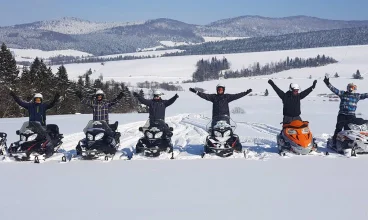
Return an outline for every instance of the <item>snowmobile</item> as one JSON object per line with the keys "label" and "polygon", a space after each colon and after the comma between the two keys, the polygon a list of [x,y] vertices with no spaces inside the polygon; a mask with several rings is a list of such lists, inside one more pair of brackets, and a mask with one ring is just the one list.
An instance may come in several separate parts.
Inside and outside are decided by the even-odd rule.
{"label": "snowmobile", "polygon": [[[345,126],[344,130],[338,133],[336,139],[336,146],[333,146],[333,142],[331,138],[329,138],[327,143],[327,147],[337,152],[346,156],[355,156],[358,154],[368,154],[368,121],[361,118],[356,118],[349,123]],[[328,155],[328,152],[325,153]]]}
{"label": "snowmobile", "polygon": [[236,122],[232,121],[230,117],[226,115],[216,117],[210,121],[206,127],[209,134],[206,139],[206,142],[204,146],[204,151],[202,155],[202,159],[206,154],[214,154],[221,157],[228,157],[233,155],[234,151],[238,153],[242,152],[242,146],[239,139],[238,135],[234,134],[236,127]]}
{"label": "snowmobile", "polygon": [[39,163],[41,159],[45,160],[51,157],[56,153],[62,155],[62,161],[66,163],[66,158],[63,153],[59,152],[59,150],[62,144],[63,134],[59,134],[59,128],[57,125],[51,124],[44,126],[42,126],[39,122],[32,121],[28,122],[24,122],[20,130],[16,130],[16,134],[20,136],[20,140],[11,144],[5,153],[5,154],[11,158],[13,158],[17,161],[34,161],[35,163]]}
{"label": "snowmobile", "polygon": [[317,145],[309,128],[309,122],[305,121],[295,120],[288,124],[283,124],[283,128],[281,132],[277,137],[277,142],[280,156],[285,156],[285,152],[291,152],[300,155],[305,155],[317,150]]}
{"label": "snowmobile", "polygon": [[143,133],[144,137],[140,138],[136,146],[135,153],[148,157],[158,157],[162,153],[171,153],[171,159],[174,159],[173,146],[171,142],[171,138],[173,135],[173,128],[167,125],[164,120],[157,120],[151,123],[148,119],[144,127],[139,127],[139,131]]}
{"label": "snowmobile", "polygon": [[97,159],[102,156],[107,161],[115,155],[120,144],[120,136],[121,136],[120,132],[117,132],[118,122],[115,122],[115,124],[110,125],[105,122],[107,121],[96,121],[90,120],[83,131],[86,137],[80,140],[76,148],[77,157],[81,157],[83,159]]}

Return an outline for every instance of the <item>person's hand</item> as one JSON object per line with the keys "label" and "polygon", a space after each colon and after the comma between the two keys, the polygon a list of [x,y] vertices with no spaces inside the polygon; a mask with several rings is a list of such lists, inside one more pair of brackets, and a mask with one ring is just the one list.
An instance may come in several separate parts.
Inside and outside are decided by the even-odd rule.
{"label": "person's hand", "polygon": [[316,87],[317,81],[318,80],[314,80],[313,85],[313,89]]}
{"label": "person's hand", "polygon": [[178,94],[177,94],[173,97],[178,98],[179,98]]}
{"label": "person's hand", "polygon": [[324,79],[325,80],[323,80],[326,85],[329,85],[330,84],[329,79],[329,77],[328,79],[326,75]]}
{"label": "person's hand", "polygon": [[57,100],[61,97],[60,96],[59,92],[57,92],[54,97],[55,100]]}
{"label": "person's hand", "polygon": [[133,92],[133,96],[136,97],[140,96],[139,95],[137,92]]}
{"label": "person's hand", "polygon": [[252,92],[252,89],[249,89],[245,92],[248,94]]}
{"label": "person's hand", "polygon": [[122,99],[124,95],[123,91],[122,91],[118,94],[117,99]]}
{"label": "person's hand", "polygon": [[194,88],[189,88],[190,91],[194,93],[198,93],[197,92]]}
{"label": "person's hand", "polygon": [[272,85],[275,83],[270,79],[269,78],[268,82],[271,86]]}

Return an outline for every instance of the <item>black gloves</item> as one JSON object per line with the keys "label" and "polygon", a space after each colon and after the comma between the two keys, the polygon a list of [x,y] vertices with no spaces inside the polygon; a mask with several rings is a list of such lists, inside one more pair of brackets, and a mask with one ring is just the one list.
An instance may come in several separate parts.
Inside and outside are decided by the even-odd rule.
{"label": "black gloves", "polygon": [[271,79],[269,81],[268,79],[268,83],[271,85],[274,85],[274,83]]}
{"label": "black gloves", "polygon": [[314,80],[313,84],[312,88],[313,86],[313,90],[316,86],[317,82],[317,80]]}
{"label": "black gloves", "polygon": [[195,89],[191,88],[189,88],[190,91],[194,93],[198,93],[197,92]]}
{"label": "black gloves", "polygon": [[177,93],[174,97],[177,99],[179,97]]}
{"label": "black gloves", "polygon": [[246,92],[246,94],[248,94],[252,92],[252,89],[248,89]]}
{"label": "black gloves", "polygon": [[326,75],[324,80],[323,80],[326,85],[329,85],[330,84],[329,79],[329,77],[328,79]]}
{"label": "black gloves", "polygon": [[57,92],[54,97],[55,100],[57,100],[61,97],[60,96],[59,92]]}
{"label": "black gloves", "polygon": [[76,93],[75,93],[78,98],[81,99],[83,98],[82,92],[80,91],[76,91]]}
{"label": "black gloves", "polygon": [[10,91],[9,95],[10,94],[13,98],[15,95],[14,91]]}
{"label": "black gloves", "polygon": [[138,97],[140,95],[136,92],[133,92],[134,97]]}
{"label": "black gloves", "polygon": [[117,97],[118,100],[119,98],[119,100],[123,98],[124,94],[123,92],[120,92]]}

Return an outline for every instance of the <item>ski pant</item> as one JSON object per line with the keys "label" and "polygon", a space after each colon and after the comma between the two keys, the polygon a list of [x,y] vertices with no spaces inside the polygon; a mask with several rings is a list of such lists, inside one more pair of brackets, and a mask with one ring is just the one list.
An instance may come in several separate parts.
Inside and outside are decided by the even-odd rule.
{"label": "ski pant", "polygon": [[295,120],[299,120],[302,121],[301,117],[299,116],[293,117],[289,116],[285,116],[284,114],[283,120],[283,124],[288,124]]}
{"label": "ski pant", "polygon": [[333,145],[336,145],[336,141],[337,135],[343,128],[346,129],[348,129],[347,126],[350,122],[353,122],[356,118],[356,116],[354,115],[349,115],[339,114],[337,118],[336,128],[334,133],[333,140]]}

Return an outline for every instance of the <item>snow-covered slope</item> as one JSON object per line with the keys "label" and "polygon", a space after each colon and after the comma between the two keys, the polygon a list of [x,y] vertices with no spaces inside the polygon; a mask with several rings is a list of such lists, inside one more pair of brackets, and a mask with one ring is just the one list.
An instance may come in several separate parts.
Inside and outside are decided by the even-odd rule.
{"label": "snow-covered slope", "polygon": [[69,56],[80,57],[84,56],[84,57],[88,56],[92,56],[93,55],[85,52],[84,52],[73,50],[66,50],[48,51],[44,51],[36,49],[21,49],[9,48],[10,50],[13,54],[17,62],[18,61],[29,61],[31,62],[37,57],[41,59],[47,59],[51,57],[60,56]]}
{"label": "snow-covered slope", "polygon": [[76,18],[68,17],[64,17],[64,18],[56,20],[43,21],[32,23],[32,24],[36,29],[43,30],[52,31],[64,34],[74,34],[72,35],[86,34],[90,33],[104,30],[116,27],[134,25],[142,24],[145,22],[93,22]]}
{"label": "snow-covered slope", "polygon": [[[318,68],[309,68],[297,70],[292,70],[272,75],[269,77],[288,77],[292,75],[294,77],[307,77],[312,75],[338,72],[340,76],[345,76],[350,77],[358,68],[363,73],[368,72],[367,56],[368,46],[350,46],[347,47],[315,48],[311,49],[280,51],[232,54],[210,55],[183,56],[181,57],[164,57],[152,59],[134,60],[108,62],[103,66],[99,63],[73,64],[65,65],[68,71],[69,77],[76,78],[82,73],[86,71],[90,68],[94,71],[93,77],[97,77],[102,73],[105,79],[113,79],[117,81],[132,82],[132,83],[144,81],[171,81],[175,82],[190,79],[195,69],[196,62],[203,58],[208,59],[215,56],[219,58],[226,57],[231,64],[231,69],[235,70],[245,68],[257,62],[261,64],[283,60],[288,56],[291,58],[297,57],[306,58],[313,57],[324,54],[337,59],[340,63]],[[53,69],[56,70],[58,66],[54,66]]]}
{"label": "snow-covered slope", "polygon": [[[368,156],[360,156],[356,158],[345,158],[332,153],[327,157],[321,154],[313,156],[293,156],[289,158],[282,158],[277,154],[276,136],[280,131],[280,123],[282,119],[282,102],[267,83],[268,77],[220,80],[191,84],[182,84],[186,91],[178,92],[179,98],[174,104],[167,108],[167,123],[174,128],[173,144],[175,149],[181,152],[174,161],[167,158],[149,159],[139,158],[128,161],[116,159],[108,163],[97,161],[74,161],[64,164],[53,161],[38,164],[9,162],[5,161],[0,162],[0,172],[3,177],[0,184],[3,190],[0,199],[0,219],[54,219],[58,220],[101,219],[242,219],[280,219],[287,220],[332,219],[336,220],[355,219],[362,220],[368,218],[365,206],[368,194],[364,188],[368,183],[366,168],[368,164]],[[366,51],[365,47],[348,47],[344,48],[323,48],[299,51],[289,51],[289,56],[309,57],[323,52],[340,60],[339,64],[318,68],[295,70],[272,75],[276,84],[285,92],[291,82],[299,83],[303,90],[312,85],[313,80],[318,79],[317,88],[306,98],[302,100],[302,118],[309,121],[311,130],[316,138],[320,151],[324,152],[327,138],[333,135],[339,103],[317,95],[331,92],[322,82],[325,72],[334,73],[338,71],[341,77],[331,79],[331,84],[340,89],[344,89],[349,82],[357,83],[359,92],[367,92],[368,76],[363,80],[350,80],[350,74],[358,69],[363,73],[368,73]],[[237,124],[236,132],[239,136],[244,149],[248,149],[247,158],[240,155],[236,158],[220,159],[211,157],[202,159],[200,155],[206,134],[205,128],[211,116],[212,104],[187,91],[189,87],[201,87],[212,93],[219,82],[225,84],[227,93],[237,93],[253,88],[252,96],[248,96],[230,103],[230,109],[240,107],[245,110],[245,114],[232,114],[232,118]],[[56,123],[65,135],[63,148],[67,154],[73,154],[78,140],[84,137],[82,130],[92,115],[62,115],[60,116],[48,116],[48,123]],[[141,134],[137,129],[147,120],[148,114],[114,114],[110,116],[111,121],[120,121],[119,130],[122,134],[119,153],[131,152]],[[238,56],[238,69],[244,63],[258,61],[261,57],[265,61],[284,58],[287,52],[278,52],[232,55],[234,59]],[[1,131],[9,133],[8,144],[17,140],[15,132],[27,118],[0,119]],[[169,67],[173,68],[173,76],[178,74],[174,71],[182,68],[182,73],[193,61],[185,61],[185,57],[167,59],[161,66],[162,71],[169,75]],[[360,117],[367,118],[368,100],[359,101],[357,113]],[[144,60],[140,60],[131,67],[139,68],[143,65],[150,65]],[[171,98],[176,92],[166,92],[165,99]],[[270,91],[269,97],[260,96],[266,89]],[[295,79],[284,79],[290,75]],[[171,67],[166,63],[174,63]],[[310,74],[313,79],[307,79]],[[175,59],[182,59],[181,63]]]}

